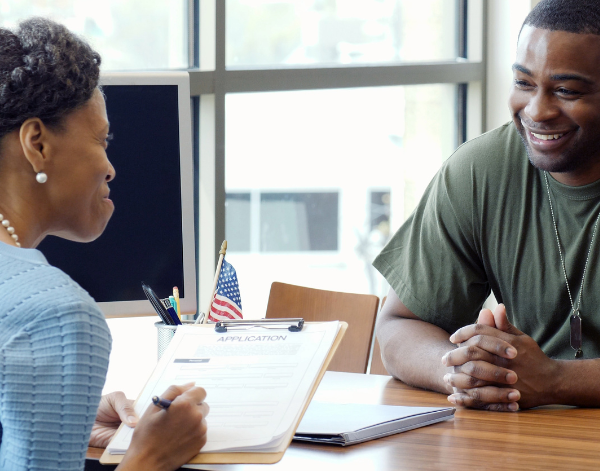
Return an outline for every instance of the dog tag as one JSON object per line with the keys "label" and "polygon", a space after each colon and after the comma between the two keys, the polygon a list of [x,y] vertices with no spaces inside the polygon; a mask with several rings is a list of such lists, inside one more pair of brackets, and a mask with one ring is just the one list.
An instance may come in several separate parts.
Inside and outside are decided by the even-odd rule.
{"label": "dog tag", "polygon": [[576,314],[570,316],[570,345],[575,351],[576,349],[575,358],[580,358],[583,354],[581,347],[582,347],[582,337],[581,318],[578,311]]}

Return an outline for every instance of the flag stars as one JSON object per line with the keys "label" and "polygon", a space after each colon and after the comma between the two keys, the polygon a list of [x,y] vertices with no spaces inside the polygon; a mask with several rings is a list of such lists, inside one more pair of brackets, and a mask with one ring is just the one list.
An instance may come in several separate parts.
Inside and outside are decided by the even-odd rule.
{"label": "flag stars", "polygon": [[[237,276],[234,268],[224,259],[220,273],[218,278],[215,299],[211,308],[211,312],[209,315],[209,320],[214,321],[218,320],[213,316],[225,316],[225,318],[241,318],[241,298]],[[216,297],[217,295],[222,298],[217,302]]]}

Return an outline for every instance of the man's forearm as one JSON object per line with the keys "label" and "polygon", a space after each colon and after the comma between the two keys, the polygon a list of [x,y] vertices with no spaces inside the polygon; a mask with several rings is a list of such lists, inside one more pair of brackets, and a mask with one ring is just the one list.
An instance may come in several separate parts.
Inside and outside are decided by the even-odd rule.
{"label": "man's forearm", "polygon": [[445,353],[456,348],[448,339],[450,335],[442,329],[436,326],[417,319],[410,319],[388,315],[380,316],[377,326],[377,335],[380,343],[384,365],[391,375],[410,385],[449,394],[454,391],[443,380],[444,375],[452,370],[443,365],[441,360]]}
{"label": "man's forearm", "polygon": [[551,403],[587,407],[600,407],[600,359],[590,359],[588,360],[555,360],[557,363],[557,374],[556,374],[554,390],[549,393],[553,395]]}

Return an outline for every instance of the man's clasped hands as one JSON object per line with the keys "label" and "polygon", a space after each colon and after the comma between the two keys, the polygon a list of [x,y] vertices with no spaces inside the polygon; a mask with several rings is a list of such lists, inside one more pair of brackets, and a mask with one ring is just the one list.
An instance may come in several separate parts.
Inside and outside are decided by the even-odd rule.
{"label": "man's clasped hands", "polygon": [[453,367],[453,372],[445,374],[444,381],[455,390],[447,399],[454,404],[467,407],[499,411],[515,411],[521,408],[527,408],[553,403],[552,394],[557,376],[558,362],[547,357],[534,340],[509,323],[504,304],[499,304],[494,311],[483,309],[480,313],[477,323],[463,327],[450,336],[450,341],[458,347],[442,356],[442,363],[448,367]]}

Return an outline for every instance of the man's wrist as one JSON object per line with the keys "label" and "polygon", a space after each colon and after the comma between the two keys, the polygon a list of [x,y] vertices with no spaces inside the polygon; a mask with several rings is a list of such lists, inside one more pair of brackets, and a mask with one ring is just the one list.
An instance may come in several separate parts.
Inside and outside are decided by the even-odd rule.
{"label": "man's wrist", "polygon": [[552,360],[557,364],[554,371],[553,404],[597,407],[600,403],[600,399],[595,389],[591,383],[596,383],[597,379],[598,364],[600,360],[596,359],[588,360]]}
{"label": "man's wrist", "polygon": [[568,361],[562,360],[550,359],[551,365],[548,373],[549,379],[549,386],[545,392],[545,396],[541,405],[558,404],[566,404],[565,400],[567,399],[569,387],[566,377],[565,370],[568,366]]}

